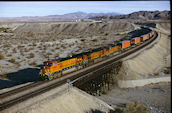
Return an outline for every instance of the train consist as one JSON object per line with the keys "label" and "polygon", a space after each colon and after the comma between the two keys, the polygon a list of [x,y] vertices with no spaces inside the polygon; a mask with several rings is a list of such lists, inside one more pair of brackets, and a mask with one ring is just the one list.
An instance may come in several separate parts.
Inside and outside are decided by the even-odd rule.
{"label": "train consist", "polygon": [[78,54],[75,55],[70,57],[57,59],[49,61],[44,62],[44,63],[40,70],[40,75],[43,80],[51,80],[51,79],[63,76],[64,75],[58,73],[62,73],[62,71],[66,70],[73,67],[83,67],[87,66],[90,62],[94,62],[97,58],[98,59],[102,58],[106,56],[112,55],[116,52],[125,50],[125,49],[138,44],[147,40],[153,36],[154,35],[154,31],[150,31],[150,32],[144,35],[137,37],[136,37],[126,40],[119,41],[115,41],[114,44],[110,44],[104,47],[99,48],[91,50],[92,51],[85,52]]}

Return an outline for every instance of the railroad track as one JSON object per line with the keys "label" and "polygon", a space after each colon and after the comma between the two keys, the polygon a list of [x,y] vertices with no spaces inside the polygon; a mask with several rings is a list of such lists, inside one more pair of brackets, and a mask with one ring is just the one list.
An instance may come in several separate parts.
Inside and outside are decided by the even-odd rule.
{"label": "railroad track", "polygon": [[[38,95],[48,91],[59,86],[63,85],[69,79],[72,81],[74,81],[70,83],[76,84],[74,85],[76,86],[80,84],[77,84],[77,80],[78,81],[85,76],[89,75],[89,73],[98,72],[98,70],[101,70],[102,72],[102,66],[104,71],[109,68],[110,68],[112,64],[117,62],[121,61],[121,59],[133,53],[142,48],[143,48],[152,42],[156,39],[158,35],[156,31],[154,36],[155,37],[153,37],[140,45],[127,51],[125,51],[125,52],[110,58],[106,60],[102,61],[90,66],[77,71],[72,73],[67,74],[61,78],[55,79],[51,81],[47,81],[47,83],[43,82],[39,82],[34,84],[31,84],[27,86],[24,86],[20,88],[7,92],[0,94],[0,99],[1,97],[0,104],[0,111],[2,111],[16,104],[26,100],[30,98]],[[12,97],[13,95],[23,91],[26,90],[32,90],[27,92],[19,96],[13,97],[15,98],[7,99],[10,95]],[[36,87],[39,86],[39,88]],[[4,99],[6,98],[7,100]]]}

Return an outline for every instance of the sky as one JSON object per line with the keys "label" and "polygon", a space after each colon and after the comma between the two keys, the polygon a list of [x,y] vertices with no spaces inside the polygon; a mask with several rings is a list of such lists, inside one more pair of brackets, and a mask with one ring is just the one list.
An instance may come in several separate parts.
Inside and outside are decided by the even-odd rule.
{"label": "sky", "polygon": [[16,2],[0,2],[0,17],[12,17],[31,16],[40,16],[55,15],[59,15],[63,14],[76,12],[80,11],[88,13],[99,13],[116,12],[122,14],[127,14],[138,11],[151,11],[160,10],[158,11],[170,10],[170,1],[64,1],[50,1],[52,2],[47,1],[43,2],[39,1],[35,2],[20,2],[14,1]]}

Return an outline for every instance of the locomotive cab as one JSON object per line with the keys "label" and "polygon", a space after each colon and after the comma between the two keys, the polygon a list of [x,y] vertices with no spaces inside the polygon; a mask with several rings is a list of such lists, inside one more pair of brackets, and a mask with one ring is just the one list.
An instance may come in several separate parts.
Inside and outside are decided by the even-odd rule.
{"label": "locomotive cab", "polygon": [[41,68],[40,75],[42,79],[47,79],[51,76],[52,72],[51,74],[51,69],[54,63],[51,61],[47,61],[45,62],[44,62],[42,67]]}

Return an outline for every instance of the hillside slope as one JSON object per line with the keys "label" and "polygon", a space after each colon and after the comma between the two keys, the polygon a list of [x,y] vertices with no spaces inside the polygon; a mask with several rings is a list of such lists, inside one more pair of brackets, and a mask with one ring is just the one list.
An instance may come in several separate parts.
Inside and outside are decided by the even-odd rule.
{"label": "hillside slope", "polygon": [[[142,53],[135,57],[131,59],[124,61],[121,69],[118,76],[118,79],[125,80],[132,80],[145,78],[149,77],[150,73],[151,75],[159,72],[163,67],[171,66],[170,64],[169,66],[170,59],[168,59],[167,58],[169,58],[170,52],[171,40],[168,36],[168,35],[163,34],[159,35],[161,36],[159,42],[153,46],[153,47],[142,52]],[[162,30],[166,29],[166,32],[170,33],[170,27],[171,26],[165,25],[161,23],[156,26],[164,26],[164,29],[163,27],[159,28]],[[166,62],[166,58],[168,60]],[[167,24],[169,23],[164,23]]]}

